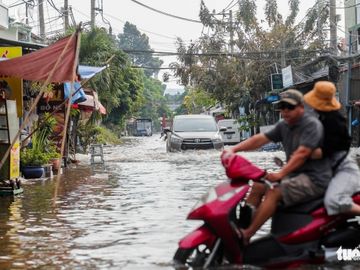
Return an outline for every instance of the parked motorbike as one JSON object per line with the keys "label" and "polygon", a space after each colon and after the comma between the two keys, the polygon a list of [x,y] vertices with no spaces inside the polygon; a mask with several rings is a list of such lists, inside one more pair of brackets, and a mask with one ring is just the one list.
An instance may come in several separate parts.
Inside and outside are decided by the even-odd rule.
{"label": "parked motorbike", "polygon": [[[235,230],[248,227],[251,221],[252,210],[245,202],[247,196],[251,190],[251,181],[258,182],[267,182],[264,178],[266,172],[237,154],[222,160],[227,174],[230,179],[209,190],[193,208],[188,215],[187,219],[202,220],[204,224],[180,240],[178,248],[173,258],[175,268],[192,267],[201,267],[205,269],[211,266],[217,266],[229,264],[246,264],[278,269],[283,268],[296,267],[303,264],[315,264],[324,263],[329,254],[333,254],[339,247],[353,249],[360,245],[360,224],[353,216],[344,215],[328,216],[323,205],[323,198],[318,199],[294,206],[286,208],[280,206],[273,217],[270,233],[252,241],[244,247]],[[353,198],[354,202],[360,204],[360,194],[355,194]]]}

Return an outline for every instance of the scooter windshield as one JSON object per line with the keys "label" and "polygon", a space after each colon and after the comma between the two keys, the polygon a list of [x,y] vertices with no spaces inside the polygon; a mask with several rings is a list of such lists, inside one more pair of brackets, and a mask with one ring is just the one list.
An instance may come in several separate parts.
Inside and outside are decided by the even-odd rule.
{"label": "scooter windshield", "polygon": [[217,198],[217,194],[215,188],[210,188],[208,192],[201,197],[200,200],[196,203],[192,209],[192,211],[216,199]]}

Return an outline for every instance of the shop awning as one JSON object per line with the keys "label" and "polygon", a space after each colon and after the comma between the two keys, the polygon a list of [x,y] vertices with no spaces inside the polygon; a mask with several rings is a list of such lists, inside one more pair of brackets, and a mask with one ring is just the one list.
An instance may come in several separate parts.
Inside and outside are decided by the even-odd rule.
{"label": "shop awning", "polygon": [[[10,59],[6,61],[0,61],[0,75],[10,76],[32,81],[46,81],[46,80],[50,74],[49,82],[58,82],[58,83],[75,80],[77,76],[76,72],[77,58],[76,52],[78,32],[72,35],[62,39],[45,48],[40,49],[36,51],[23,56]],[[51,73],[57,62],[57,66],[55,72]]]}
{"label": "shop awning", "polygon": [[79,74],[81,79],[84,80],[84,79],[88,79],[92,78],[92,77],[106,68],[107,68],[107,66],[97,67],[91,66],[79,65],[78,70],[78,74]]}
{"label": "shop awning", "polygon": [[79,109],[90,111],[88,110],[94,111],[94,110],[98,111],[102,114],[106,114],[106,110],[104,106],[101,103],[98,98],[98,96],[96,92],[90,89],[86,89],[86,92],[90,94],[85,94],[86,98],[86,101],[80,102],[78,104]]}

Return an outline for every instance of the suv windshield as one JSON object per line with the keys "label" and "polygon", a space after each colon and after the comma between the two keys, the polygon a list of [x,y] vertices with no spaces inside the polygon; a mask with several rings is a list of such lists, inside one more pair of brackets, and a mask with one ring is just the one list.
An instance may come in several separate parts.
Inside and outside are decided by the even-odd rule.
{"label": "suv windshield", "polygon": [[173,127],[173,131],[176,132],[216,132],[217,130],[216,122],[213,119],[209,118],[185,118],[181,119],[175,119]]}

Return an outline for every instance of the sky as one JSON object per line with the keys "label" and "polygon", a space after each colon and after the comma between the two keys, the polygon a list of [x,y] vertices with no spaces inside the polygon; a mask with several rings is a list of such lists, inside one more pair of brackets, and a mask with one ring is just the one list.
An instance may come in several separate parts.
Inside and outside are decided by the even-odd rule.
{"label": "sky", "polygon": [[[121,33],[124,25],[126,21],[136,25],[139,31],[146,34],[149,38],[151,48],[156,51],[165,51],[176,52],[175,42],[177,37],[181,37],[187,43],[201,36],[202,31],[206,32],[208,30],[203,28],[202,24],[171,17],[156,12],[138,4],[130,0],[96,0],[96,6],[100,7],[103,2],[103,17],[111,24],[114,34]],[[200,7],[201,0],[136,0],[139,2],[158,10],[177,16],[192,20],[199,20],[198,16]],[[76,23],[82,22],[86,22],[90,20],[90,0],[67,0],[72,7]],[[57,13],[47,1],[44,7],[45,14],[48,18],[46,26],[48,30],[55,30],[61,27],[62,19],[57,18]],[[230,5],[230,8],[237,0],[203,0],[211,12],[214,9],[219,12]],[[300,0],[300,12],[296,20],[300,21],[306,14],[307,10],[315,4],[316,0]],[[285,17],[288,13],[288,0],[277,0],[280,13]],[[24,5],[12,8],[9,12],[21,20],[24,16]],[[258,0],[257,3],[259,18],[263,17],[264,0]],[[96,15],[96,24],[108,28],[108,24],[104,23],[100,14]],[[163,67],[167,67],[169,63],[177,59],[173,57],[165,57],[161,59],[164,61]],[[3,0],[4,3],[10,5],[22,2],[22,0]],[[169,87],[178,88],[175,78],[170,78]],[[52,0],[56,7],[60,8],[63,4],[63,0]],[[39,25],[34,18],[34,33]],[[343,0],[337,0],[337,6],[343,6]],[[33,17],[36,18],[36,8]]]}

